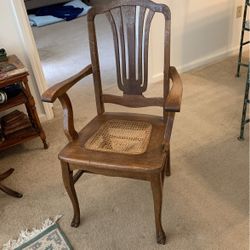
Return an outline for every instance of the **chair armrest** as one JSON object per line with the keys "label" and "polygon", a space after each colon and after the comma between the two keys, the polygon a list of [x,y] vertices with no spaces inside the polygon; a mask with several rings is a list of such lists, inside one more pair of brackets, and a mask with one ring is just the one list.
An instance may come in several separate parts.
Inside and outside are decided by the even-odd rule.
{"label": "chair armrest", "polygon": [[88,65],[87,67],[82,70],[78,73],[62,82],[56,84],[47,90],[42,96],[42,100],[45,102],[50,102],[52,103],[58,98],[61,103],[62,106],[64,111],[64,130],[65,134],[69,141],[73,141],[77,139],[78,138],[78,134],[74,126],[74,121],[72,105],[69,97],[66,92],[76,83],[80,80],[86,76],[91,74],[92,72],[92,65]]}
{"label": "chair armrest", "polygon": [[173,83],[172,87],[166,101],[165,106],[165,111],[170,112],[180,112],[180,110],[182,98],[183,87],[181,79],[176,69],[176,68],[171,66],[170,69],[170,77]]}
{"label": "chair armrest", "polygon": [[92,65],[89,65],[86,67],[78,73],[71,77],[65,80],[54,85],[45,91],[42,96],[42,101],[47,102],[53,103],[57,98],[63,95],[76,83],[80,80],[93,72],[92,69]]}

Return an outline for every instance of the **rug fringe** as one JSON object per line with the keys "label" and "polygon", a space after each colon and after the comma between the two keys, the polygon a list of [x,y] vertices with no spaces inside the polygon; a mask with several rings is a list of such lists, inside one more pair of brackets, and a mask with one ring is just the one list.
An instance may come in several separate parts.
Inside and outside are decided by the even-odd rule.
{"label": "rug fringe", "polygon": [[56,223],[62,216],[63,215],[58,215],[53,219],[51,219],[49,218],[44,221],[41,228],[40,229],[34,228],[31,230],[26,229],[21,231],[19,235],[18,239],[14,239],[10,240],[6,243],[3,246],[3,250],[13,250],[26,242],[30,240],[49,227]]}

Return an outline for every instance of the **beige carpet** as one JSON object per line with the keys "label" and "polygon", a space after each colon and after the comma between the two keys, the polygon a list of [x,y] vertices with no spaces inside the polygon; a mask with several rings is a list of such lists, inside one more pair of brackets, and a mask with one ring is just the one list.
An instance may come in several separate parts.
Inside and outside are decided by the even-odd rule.
{"label": "beige carpet", "polygon": [[[89,44],[86,15],[68,22],[62,22],[38,28],[34,26],[33,33],[35,38],[45,75],[46,80],[49,86],[54,84],[59,81],[61,81],[70,76],[78,72],[90,62]],[[102,80],[105,85],[109,85],[113,83],[116,76],[115,69],[114,71],[115,64],[114,49],[111,29],[109,23],[105,15],[101,15],[96,18],[97,33],[97,37],[100,45],[99,49],[100,57],[100,64],[102,72]]]}
{"label": "beige carpet", "polygon": [[[156,245],[152,198],[149,184],[145,182],[87,174],[80,179],[76,186],[79,196],[81,211],[81,226],[76,229],[70,227],[72,212],[71,204],[64,190],[62,182],[59,162],[56,155],[66,142],[62,128],[62,112],[58,103],[55,104],[56,118],[43,124],[51,147],[47,150],[43,150],[39,138],[0,153],[0,161],[1,171],[7,170],[10,166],[16,169],[15,174],[5,181],[7,185],[24,193],[24,197],[20,200],[9,197],[0,192],[0,245],[18,234],[21,229],[39,226],[48,217],[52,217],[58,214],[63,214],[60,224],[75,249],[133,249],[210,250],[248,250],[248,148],[249,136],[241,143],[238,139],[246,72],[244,68],[240,79],[234,77],[236,57],[233,57],[208,67],[183,74],[184,89],[183,104],[181,113],[177,115],[172,138],[172,176],[166,180],[164,191],[163,214],[163,225],[168,236],[168,244],[164,246]],[[77,129],[86,124],[95,114],[92,82],[90,77],[84,81],[80,83],[70,92],[77,115],[76,120]],[[158,83],[150,86],[152,94],[161,94],[162,84]],[[148,109],[149,113],[160,113],[159,109]],[[119,110],[118,106],[109,106],[109,110]],[[115,87],[105,86],[106,92],[109,88],[112,92]]]}
{"label": "beige carpet", "polygon": [[[66,142],[62,127],[62,111],[58,102],[54,105],[57,118],[43,124],[50,146],[47,151],[43,150],[39,138],[0,153],[0,170],[4,171],[11,167],[16,169],[15,174],[4,182],[15,189],[24,193],[24,197],[20,200],[9,197],[0,192],[0,245],[17,235],[20,230],[26,228],[39,227],[46,218],[60,214],[64,215],[59,223],[76,250],[114,249],[143,250],[161,249],[178,250],[248,250],[248,164],[249,136],[242,143],[236,139],[239,134],[246,70],[242,70],[242,77],[238,79],[234,78],[236,57],[233,57],[219,63],[183,74],[184,90],[182,112],[177,115],[172,138],[172,176],[166,180],[164,189],[163,224],[168,237],[168,244],[164,246],[156,245],[152,197],[149,183],[132,180],[92,175],[84,175],[76,185],[79,196],[81,211],[81,226],[76,229],[70,227],[72,212],[71,204],[64,190],[61,177],[60,166],[57,155]],[[78,71],[89,62],[88,39],[86,31],[85,16],[70,22],[60,23],[34,30],[34,32],[47,81],[51,85]],[[89,77],[70,91],[76,113],[75,122],[78,129],[85,125],[96,114],[94,100],[92,79]],[[115,77],[114,62],[110,53],[112,48],[110,33],[102,16],[98,21],[98,37],[102,42],[100,50],[103,81],[105,91],[117,92],[113,85]],[[162,84],[158,83],[150,86],[151,95],[161,94]],[[143,112],[162,114],[158,108],[139,110]],[[108,106],[108,110],[121,110],[120,106]]]}

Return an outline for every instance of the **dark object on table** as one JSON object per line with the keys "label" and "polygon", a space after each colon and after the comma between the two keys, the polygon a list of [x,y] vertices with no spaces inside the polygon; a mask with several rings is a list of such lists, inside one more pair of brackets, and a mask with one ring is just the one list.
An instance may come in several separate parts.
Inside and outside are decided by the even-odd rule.
{"label": "dark object on table", "polygon": [[0,104],[4,103],[8,101],[8,99],[12,98],[16,96],[22,92],[22,86],[21,88],[20,84],[14,84],[7,86],[3,88],[0,88]]}
{"label": "dark object on table", "polygon": [[3,61],[7,61],[7,54],[5,50],[6,49],[1,48],[3,49],[0,49],[0,62]]}
{"label": "dark object on table", "polygon": [[35,15],[40,16],[45,16],[49,15],[54,16],[58,18],[61,18],[67,21],[73,20],[73,19],[77,18],[79,14],[83,11],[83,8],[79,8],[71,6],[51,5],[53,6],[48,6],[40,8],[35,12]]}
{"label": "dark object on table", "polygon": [[[170,176],[170,139],[172,131],[175,113],[180,111],[182,96],[182,83],[178,73],[174,67],[170,66],[170,28],[171,16],[169,8],[165,5],[154,3],[148,0],[124,0],[111,2],[92,9],[88,12],[88,19],[89,41],[92,64],[70,78],[48,89],[43,95],[43,101],[52,103],[58,98],[62,105],[64,112],[64,130],[69,142],[59,154],[61,164],[63,180],[66,190],[71,200],[74,211],[73,219],[71,223],[71,227],[78,227],[80,223],[80,211],[76,191],[74,185],[84,172],[111,176],[116,176],[149,181],[152,189],[154,203],[157,244],[166,244],[166,236],[162,226],[161,217],[163,194],[163,185],[165,176]],[[110,22],[113,33],[117,72],[118,87],[121,91],[121,95],[103,94],[102,87],[94,19],[98,14],[106,14]],[[151,22],[155,13],[163,15],[165,21],[164,64],[162,88],[163,92],[161,96],[148,98],[144,96],[148,83],[148,53],[149,37]],[[98,115],[79,132],[75,131],[72,106],[67,91],[75,84],[83,78],[93,73],[97,111]],[[105,112],[105,103],[116,104],[133,108],[156,106],[161,108],[163,115],[145,115],[138,113],[127,113]],[[169,85],[171,79],[173,84]],[[76,174],[72,172],[78,170]]]}
{"label": "dark object on table", "polygon": [[7,98],[7,94],[3,91],[0,90],[0,104],[2,104],[6,102],[7,102],[8,96]]}

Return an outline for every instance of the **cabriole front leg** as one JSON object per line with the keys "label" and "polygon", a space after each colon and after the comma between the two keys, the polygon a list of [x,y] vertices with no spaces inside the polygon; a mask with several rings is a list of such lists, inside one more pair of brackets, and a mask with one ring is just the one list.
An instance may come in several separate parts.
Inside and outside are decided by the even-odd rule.
{"label": "cabriole front leg", "polygon": [[155,174],[155,175],[151,177],[151,185],[154,203],[155,221],[156,229],[156,233],[157,243],[160,244],[165,244],[166,242],[166,236],[164,231],[162,227],[161,217],[162,207],[162,193],[163,195],[162,188],[162,177],[160,172],[159,174]]}
{"label": "cabriole front leg", "polygon": [[73,176],[73,172],[74,171],[70,170],[69,164],[62,161],[61,160],[62,175],[65,188],[67,192],[72,203],[73,208],[74,212],[73,221],[72,219],[71,226],[74,227],[78,227],[80,223],[80,212],[78,200],[75,189],[74,184]]}
{"label": "cabriole front leg", "polygon": [[167,153],[166,164],[165,162],[166,166],[165,172],[167,177],[171,176],[171,170],[170,155],[170,145]]}

